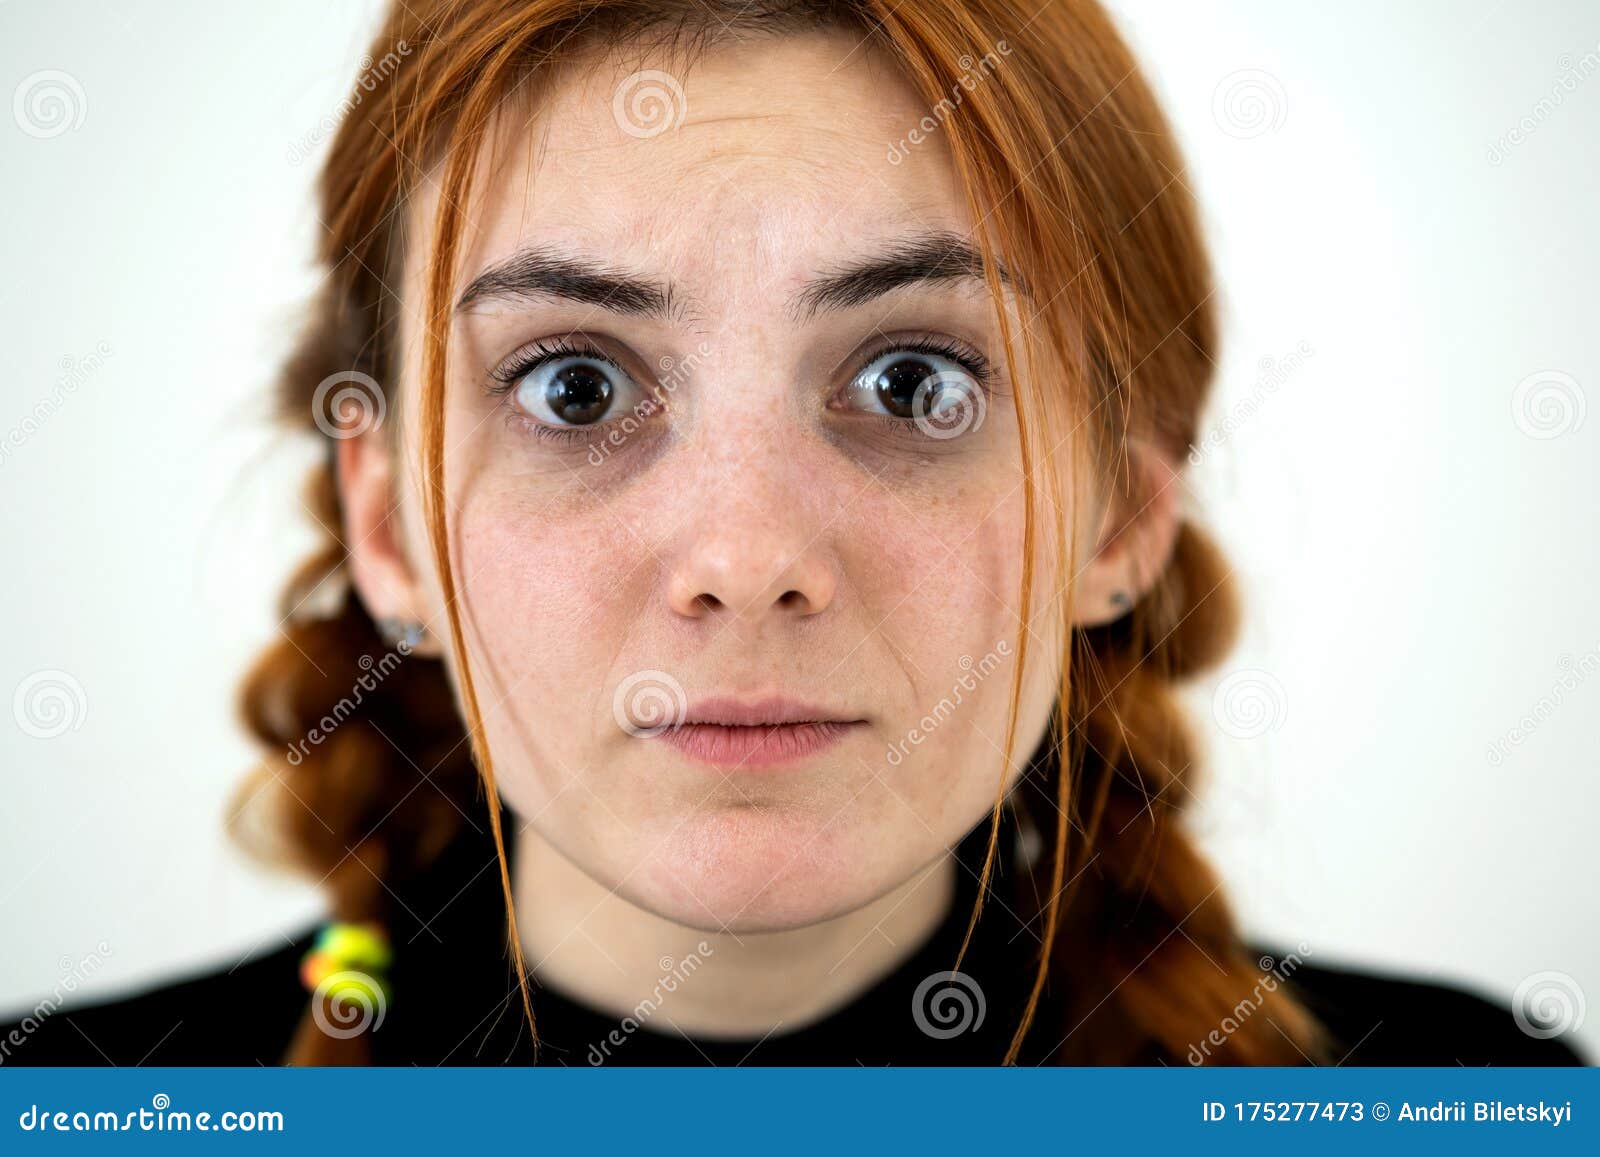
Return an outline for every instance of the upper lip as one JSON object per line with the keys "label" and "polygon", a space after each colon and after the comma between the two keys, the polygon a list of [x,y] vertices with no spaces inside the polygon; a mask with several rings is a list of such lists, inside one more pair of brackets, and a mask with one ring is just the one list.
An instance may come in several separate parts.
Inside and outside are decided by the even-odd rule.
{"label": "upper lip", "polygon": [[725,726],[777,726],[832,722],[860,722],[859,717],[781,695],[757,697],[718,696],[699,700],[692,704],[680,722],[680,726],[708,725]]}

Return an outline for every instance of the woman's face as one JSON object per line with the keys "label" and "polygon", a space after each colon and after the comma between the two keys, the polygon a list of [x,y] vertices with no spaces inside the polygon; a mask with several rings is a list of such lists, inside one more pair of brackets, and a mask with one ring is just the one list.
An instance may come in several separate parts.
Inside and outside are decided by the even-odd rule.
{"label": "woman's face", "polygon": [[[888,892],[945,852],[992,807],[1002,782],[1008,697],[1018,656],[1024,495],[1014,409],[989,293],[963,249],[974,229],[938,131],[904,145],[929,111],[885,63],[844,34],[819,34],[717,48],[676,78],[596,62],[539,92],[534,113],[502,116],[495,160],[482,168],[456,289],[444,435],[453,567],[484,726],[502,794],[522,821],[605,887],[664,917],[705,929],[758,930],[801,926],[848,912]],[[448,634],[411,469],[401,511],[421,619]],[[1042,735],[1059,667],[1036,623],[1016,754],[1024,759]],[[403,414],[419,405],[422,246],[407,265]],[[410,208],[410,237],[426,238],[437,201],[420,195]],[[409,461],[420,455],[416,421],[407,423]]]}

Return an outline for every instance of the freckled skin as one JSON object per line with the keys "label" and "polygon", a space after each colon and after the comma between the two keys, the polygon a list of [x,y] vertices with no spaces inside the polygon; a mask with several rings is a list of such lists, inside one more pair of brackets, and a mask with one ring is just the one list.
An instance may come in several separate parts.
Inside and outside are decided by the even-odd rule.
{"label": "freckled skin", "polygon": [[[575,71],[538,92],[530,117],[503,115],[495,163],[486,163],[460,284],[525,243],[559,244],[678,285],[683,317],[671,325],[553,301],[492,305],[460,317],[453,335],[445,433],[455,574],[485,727],[501,790],[517,815],[593,880],[655,914],[691,927],[756,931],[800,927],[856,910],[909,880],[987,814],[1002,781],[1007,703],[1018,645],[1023,504],[1015,414],[1002,388],[977,429],[949,442],[891,429],[882,416],[831,410],[828,403],[863,365],[854,353],[878,333],[953,334],[1005,369],[989,296],[979,283],[926,285],[809,321],[797,320],[786,303],[806,280],[908,234],[972,228],[943,144],[935,138],[892,167],[884,154],[926,111],[886,63],[834,35],[721,47],[684,76],[684,123],[654,137],[620,132],[611,99],[623,72],[604,64]],[[723,774],[619,727],[612,706],[618,684],[640,671],[666,672],[688,697],[784,693],[866,720],[840,743],[801,763]],[[584,447],[538,439],[510,399],[485,394],[489,372],[525,342],[577,332],[601,336],[637,379],[690,360],[664,408],[597,465]],[[1042,733],[1058,668],[1037,641],[1057,636],[1038,628],[1015,754],[1025,759]],[[929,736],[893,762],[887,756],[986,654],[1000,663]],[[417,404],[420,253],[406,264],[406,409]],[[415,567],[430,569],[414,477],[401,512]],[[411,236],[424,236],[435,202],[422,195],[411,208]],[[445,621],[436,585],[425,613],[440,631]],[[694,593],[715,596],[721,610],[695,612]]]}

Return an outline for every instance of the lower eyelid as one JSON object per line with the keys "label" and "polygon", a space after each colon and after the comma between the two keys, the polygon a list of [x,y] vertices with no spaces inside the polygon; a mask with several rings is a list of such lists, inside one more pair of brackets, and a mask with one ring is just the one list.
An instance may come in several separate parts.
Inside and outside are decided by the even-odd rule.
{"label": "lower eyelid", "polygon": [[571,443],[591,440],[593,436],[592,431],[604,427],[557,427],[530,420],[526,423],[533,428],[536,437],[563,443]]}
{"label": "lower eyelid", "polygon": [[518,405],[511,394],[507,393],[499,401],[505,409],[504,421],[543,440],[564,444],[580,444],[604,440],[618,427],[631,419],[642,424],[656,417],[665,407],[648,399],[638,405],[650,404],[648,411],[640,415],[637,407],[632,407],[615,417],[585,425],[560,426],[542,421],[530,415]]}
{"label": "lower eyelid", "polygon": [[963,438],[943,438],[932,436],[925,432],[917,419],[862,411],[850,411],[853,420],[864,420],[872,425],[874,435],[881,434],[918,445],[927,444],[931,446],[956,446]]}
{"label": "lower eyelid", "polygon": [[[971,379],[986,402],[1005,394],[996,388],[999,384],[999,375],[991,366],[981,376],[969,367],[962,366],[963,372]],[[892,422],[909,423],[915,420],[910,418],[901,418],[847,405],[835,407],[831,400],[827,407],[865,416],[883,418]],[[857,392],[869,394],[873,393],[872,387],[862,385],[857,377],[835,395],[834,399],[844,399]]]}
{"label": "lower eyelid", "polygon": [[559,442],[569,442],[582,435],[582,427],[563,428],[549,425],[527,415],[514,406],[508,406],[503,417],[505,423],[519,431],[530,434],[542,440],[553,440]]}

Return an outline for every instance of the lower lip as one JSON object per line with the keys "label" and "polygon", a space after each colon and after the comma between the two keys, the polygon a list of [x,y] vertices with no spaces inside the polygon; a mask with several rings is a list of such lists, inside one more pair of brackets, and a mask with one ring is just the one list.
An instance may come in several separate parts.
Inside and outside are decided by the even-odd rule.
{"label": "lower lip", "polygon": [[726,769],[766,767],[804,760],[833,746],[862,724],[838,722],[818,722],[767,726],[728,726],[705,724],[682,725],[661,733],[659,737],[693,760]]}

